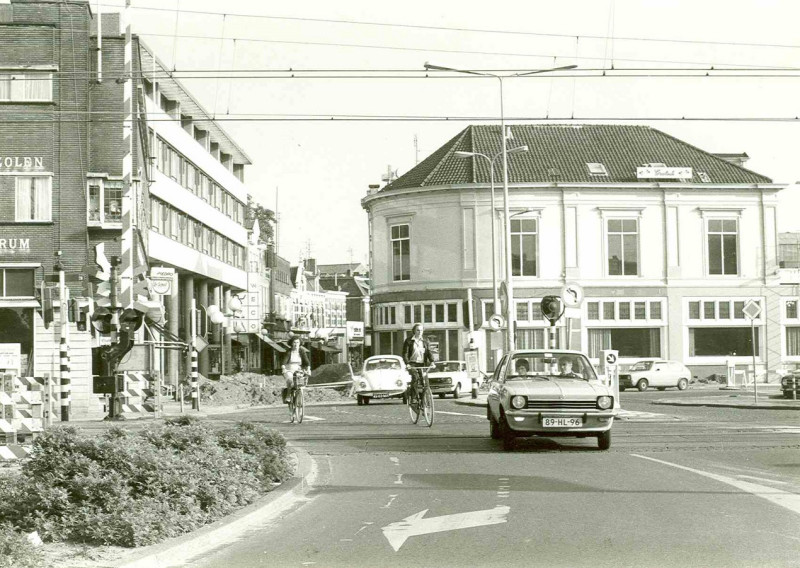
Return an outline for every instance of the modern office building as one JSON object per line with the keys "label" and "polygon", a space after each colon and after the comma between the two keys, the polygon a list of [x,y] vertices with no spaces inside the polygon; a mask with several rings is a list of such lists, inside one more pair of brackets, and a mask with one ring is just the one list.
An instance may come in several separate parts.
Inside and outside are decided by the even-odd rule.
{"label": "modern office building", "polygon": [[[797,286],[781,286],[782,272],[778,262],[777,195],[783,186],[743,166],[746,154],[715,155],[650,127],[611,125],[511,125],[508,148],[527,147],[509,155],[509,195],[513,296],[517,347],[546,346],[548,322],[541,317],[540,302],[545,295],[561,295],[565,284],[577,284],[583,293],[582,303],[559,320],[556,344],[584,350],[596,361],[602,348],[618,349],[623,364],[645,357],[667,357],[685,362],[700,376],[722,370],[728,361],[748,365],[754,349],[758,363],[773,371],[787,363],[786,339],[796,319]],[[472,339],[481,351],[483,369],[493,369],[504,341],[485,322],[494,312],[492,262],[504,303],[505,256],[501,159],[495,159],[495,203],[491,202],[489,162],[501,153],[499,127],[470,125],[404,175],[361,199],[369,217],[374,343],[376,353],[397,352],[412,323],[421,322],[442,356],[459,359],[468,341],[464,303],[469,288],[477,301],[477,321],[483,323]],[[751,324],[743,309],[750,299],[761,309],[754,321],[755,343],[751,338]]]}

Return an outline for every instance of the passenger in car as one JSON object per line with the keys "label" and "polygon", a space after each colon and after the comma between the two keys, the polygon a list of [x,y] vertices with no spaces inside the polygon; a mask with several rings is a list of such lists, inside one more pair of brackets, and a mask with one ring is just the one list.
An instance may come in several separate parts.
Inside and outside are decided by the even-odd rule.
{"label": "passenger in car", "polygon": [[563,357],[559,359],[559,375],[563,377],[576,378],[583,378],[580,374],[573,371],[573,360],[568,357]]}

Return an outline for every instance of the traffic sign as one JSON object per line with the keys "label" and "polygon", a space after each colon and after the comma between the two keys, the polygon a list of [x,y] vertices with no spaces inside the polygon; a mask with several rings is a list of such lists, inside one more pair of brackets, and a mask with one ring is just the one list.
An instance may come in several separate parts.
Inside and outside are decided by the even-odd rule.
{"label": "traffic sign", "polygon": [[172,285],[175,273],[175,268],[159,267],[152,267],[150,270],[150,288],[153,294],[162,295],[172,295]]}
{"label": "traffic sign", "polygon": [[607,365],[616,365],[617,361],[617,354],[615,353],[606,353],[605,360]]}
{"label": "traffic sign", "polygon": [[745,304],[742,310],[745,316],[752,321],[756,319],[760,316],[762,310],[758,301],[750,299]]}
{"label": "traffic sign", "polygon": [[567,283],[561,290],[561,297],[567,307],[579,307],[584,299],[584,293],[580,285],[576,283]]}

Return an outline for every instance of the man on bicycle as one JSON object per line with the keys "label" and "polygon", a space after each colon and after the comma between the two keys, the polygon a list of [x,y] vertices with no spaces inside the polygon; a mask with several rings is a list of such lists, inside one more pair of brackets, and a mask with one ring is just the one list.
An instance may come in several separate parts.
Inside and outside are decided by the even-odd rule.
{"label": "man on bicycle", "polygon": [[416,391],[418,384],[417,380],[422,380],[422,371],[430,366],[434,361],[428,342],[423,337],[423,327],[421,323],[415,323],[412,329],[412,335],[406,339],[403,345],[402,356],[405,363],[412,378],[411,384],[411,388]]}

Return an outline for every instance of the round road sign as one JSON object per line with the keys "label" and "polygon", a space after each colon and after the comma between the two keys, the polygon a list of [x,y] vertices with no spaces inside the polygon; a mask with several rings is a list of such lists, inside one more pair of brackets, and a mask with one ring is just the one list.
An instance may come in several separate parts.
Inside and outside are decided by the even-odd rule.
{"label": "round road sign", "polygon": [[579,307],[584,299],[584,294],[581,286],[575,283],[567,283],[561,290],[561,296],[564,302],[567,307]]}

